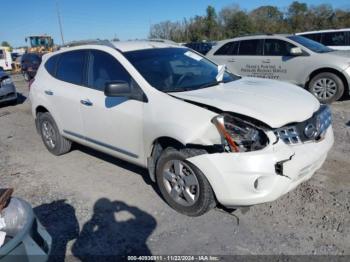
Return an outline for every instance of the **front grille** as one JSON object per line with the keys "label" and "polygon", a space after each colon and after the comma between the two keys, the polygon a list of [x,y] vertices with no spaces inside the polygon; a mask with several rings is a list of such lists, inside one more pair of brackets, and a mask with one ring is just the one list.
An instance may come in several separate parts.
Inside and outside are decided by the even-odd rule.
{"label": "front grille", "polygon": [[293,124],[287,125],[281,128],[275,129],[274,132],[277,137],[281,139],[287,144],[296,144],[305,142],[309,141],[318,140],[322,137],[327,129],[331,124],[331,112],[328,106],[324,105],[321,105],[320,109],[310,118],[302,122]]}

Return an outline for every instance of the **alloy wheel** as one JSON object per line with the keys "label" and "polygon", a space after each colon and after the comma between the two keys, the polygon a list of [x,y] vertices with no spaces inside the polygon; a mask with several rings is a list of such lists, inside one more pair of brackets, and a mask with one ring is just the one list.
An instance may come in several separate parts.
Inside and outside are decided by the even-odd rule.
{"label": "alloy wheel", "polygon": [[329,78],[320,78],[313,84],[312,88],[312,92],[315,96],[321,100],[325,100],[330,98],[334,96],[337,92],[337,88],[338,88],[336,83],[333,79]]}
{"label": "alloy wheel", "polygon": [[171,160],[164,166],[163,173],[163,182],[168,193],[173,200],[179,204],[185,206],[191,206],[195,204],[198,199],[200,193],[199,184],[198,180],[195,173],[189,165],[183,161],[179,160]]}
{"label": "alloy wheel", "polygon": [[52,149],[55,148],[56,144],[56,135],[55,130],[52,124],[48,121],[44,121],[42,124],[42,132],[45,144]]}

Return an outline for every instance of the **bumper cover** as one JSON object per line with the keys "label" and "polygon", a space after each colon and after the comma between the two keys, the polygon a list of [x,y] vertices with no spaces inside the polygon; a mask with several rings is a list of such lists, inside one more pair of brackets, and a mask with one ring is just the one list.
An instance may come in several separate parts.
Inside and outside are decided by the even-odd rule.
{"label": "bumper cover", "polygon": [[[215,193],[217,200],[225,206],[229,207],[246,206],[273,201],[293,189],[301,183],[307,180],[321,167],[325,160],[329,151],[333,144],[334,140],[332,127],[329,127],[322,141],[305,143],[291,146],[286,144],[280,140],[277,144],[269,146],[263,150],[251,152],[239,153],[221,153],[201,155],[186,159],[195,165],[205,174]],[[283,167],[283,174],[276,174],[276,165],[279,161]]]}

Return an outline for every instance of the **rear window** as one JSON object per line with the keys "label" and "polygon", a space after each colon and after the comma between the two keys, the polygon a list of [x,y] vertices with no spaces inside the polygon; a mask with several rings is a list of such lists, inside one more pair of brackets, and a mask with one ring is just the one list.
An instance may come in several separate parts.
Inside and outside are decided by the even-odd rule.
{"label": "rear window", "polygon": [[322,43],[327,46],[343,46],[347,45],[346,42],[346,37],[345,32],[331,32],[327,33],[323,33],[323,36]]}
{"label": "rear window", "polygon": [[262,40],[258,39],[254,40],[244,40],[240,41],[239,49],[238,54],[241,55],[253,55],[251,56],[258,55],[262,55]]}
{"label": "rear window", "polygon": [[79,85],[81,85],[83,80],[84,64],[86,51],[78,50],[80,51],[73,51],[62,53],[58,62],[58,64],[56,72],[56,78],[57,78],[63,81]]}
{"label": "rear window", "polygon": [[238,51],[239,42],[235,41],[236,42],[231,42],[227,43],[217,50],[214,54],[215,55],[237,55]]}
{"label": "rear window", "polygon": [[5,57],[4,58],[4,54],[3,50],[0,50],[0,59],[4,59]]}
{"label": "rear window", "polygon": [[45,64],[45,68],[48,72],[51,75],[55,77],[56,73],[56,67],[59,56],[60,55],[55,55],[51,57],[50,57]]}

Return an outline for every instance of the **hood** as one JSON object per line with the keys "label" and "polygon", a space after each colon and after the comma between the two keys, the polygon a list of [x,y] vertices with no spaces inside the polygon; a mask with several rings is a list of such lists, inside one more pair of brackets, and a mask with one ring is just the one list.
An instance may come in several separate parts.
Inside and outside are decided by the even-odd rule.
{"label": "hood", "polygon": [[251,117],[261,121],[273,128],[281,127],[289,123],[303,121],[311,117],[314,112],[318,110],[320,105],[317,99],[308,92],[300,87],[290,84],[278,81],[272,80],[245,77],[235,81],[207,88],[191,91],[171,93],[173,96],[190,101],[208,105],[224,111],[236,113]]}
{"label": "hood", "polygon": [[348,60],[349,62],[350,56],[350,50],[335,50],[337,51],[333,51],[329,53],[326,54],[333,55],[345,58],[349,58]]}

